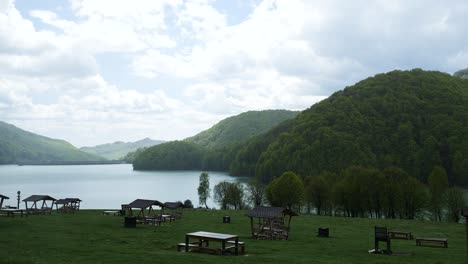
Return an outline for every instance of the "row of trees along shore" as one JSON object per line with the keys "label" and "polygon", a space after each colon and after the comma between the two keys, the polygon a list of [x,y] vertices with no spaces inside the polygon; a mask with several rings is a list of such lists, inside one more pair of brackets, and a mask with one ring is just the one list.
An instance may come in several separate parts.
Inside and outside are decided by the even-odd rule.
{"label": "row of trees along shore", "polygon": [[[253,206],[266,205],[286,207],[302,213],[314,213],[318,215],[353,217],[416,219],[430,219],[434,221],[441,221],[445,220],[456,222],[460,221],[460,211],[465,203],[463,192],[460,188],[449,186],[447,174],[442,166],[435,166],[428,177],[428,184],[426,185],[400,168],[391,167],[381,170],[356,166],[352,166],[338,173],[325,172],[315,176],[301,177],[290,171],[284,173],[266,185],[254,180],[244,185],[238,182],[221,182],[213,187],[213,198],[222,209],[245,209]],[[206,205],[206,201],[211,195],[211,190],[209,184],[209,175],[203,172],[200,176],[200,185],[198,189],[200,204]]]}

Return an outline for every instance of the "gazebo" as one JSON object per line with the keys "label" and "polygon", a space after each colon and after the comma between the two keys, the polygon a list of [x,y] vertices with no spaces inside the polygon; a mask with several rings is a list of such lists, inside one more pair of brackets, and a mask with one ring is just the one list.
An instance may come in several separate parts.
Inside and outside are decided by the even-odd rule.
{"label": "gazebo", "polygon": [[[55,202],[57,212],[62,212],[67,213],[69,212],[74,213],[74,212],[79,210],[80,204],[82,200],[78,198],[66,198],[64,199],[60,199]],[[61,205],[60,209],[59,206],[59,205]]]}
{"label": "gazebo", "polygon": [[[250,218],[251,226],[251,233],[253,238],[260,239],[267,239],[272,240],[274,239],[285,240],[289,239],[290,226],[291,220],[293,216],[297,216],[297,214],[290,210],[282,207],[270,207],[261,206],[253,208],[245,215]],[[254,220],[255,217],[258,220]]]}
{"label": "gazebo", "polygon": [[3,208],[3,203],[5,199],[9,199],[9,197],[5,196],[0,194],[0,209]]}
{"label": "gazebo", "polygon": [[[50,196],[46,195],[31,195],[31,196],[23,200],[23,202],[25,202],[26,213],[29,214],[33,214],[38,213],[43,214],[47,213],[51,214],[54,202],[56,201],[56,199]],[[28,207],[28,202],[32,202],[32,206]],[[52,201],[51,202],[50,206],[46,205],[48,201]],[[40,203],[42,200],[42,204],[38,208],[38,202]]]}
{"label": "gazebo", "polygon": [[[133,212],[132,209],[139,209],[139,214],[138,212],[137,218],[138,222],[143,223],[147,223],[160,224],[162,216],[164,204],[156,200],[137,199],[132,202],[128,204],[127,208],[128,214],[126,215],[133,216]],[[156,216],[155,210],[154,212],[153,206],[159,206],[161,209],[160,214]],[[145,214],[145,210],[147,210],[146,216]]]}
{"label": "gazebo", "polygon": [[[183,205],[181,202],[165,202],[164,205],[164,209],[169,210],[170,213],[169,214],[171,218],[178,219],[182,219]],[[167,211],[166,212],[167,214]]]}

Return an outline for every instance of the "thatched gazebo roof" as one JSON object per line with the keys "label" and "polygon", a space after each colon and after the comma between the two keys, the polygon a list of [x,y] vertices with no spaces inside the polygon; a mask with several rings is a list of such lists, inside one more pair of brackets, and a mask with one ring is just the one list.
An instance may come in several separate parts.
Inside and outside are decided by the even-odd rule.
{"label": "thatched gazebo roof", "polygon": [[8,199],[10,198],[1,194],[0,195],[0,199]]}
{"label": "thatched gazebo roof", "polygon": [[290,210],[282,207],[273,207],[259,206],[254,208],[247,213],[245,215],[249,217],[260,218],[272,219],[281,216],[287,216],[285,215],[292,216],[297,216],[297,214]]}

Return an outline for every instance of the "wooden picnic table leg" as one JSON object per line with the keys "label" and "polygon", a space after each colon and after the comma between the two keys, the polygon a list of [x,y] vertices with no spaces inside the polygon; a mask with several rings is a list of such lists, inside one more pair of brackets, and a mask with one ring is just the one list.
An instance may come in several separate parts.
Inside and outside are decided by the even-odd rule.
{"label": "wooden picnic table leg", "polygon": [[188,252],[189,246],[189,237],[190,236],[186,235],[185,244],[185,252]]}
{"label": "wooden picnic table leg", "polygon": [[222,240],[222,254],[224,255],[225,254],[226,244],[226,240]]}
{"label": "wooden picnic table leg", "polygon": [[238,248],[239,240],[237,237],[235,240],[235,255],[238,255]]}

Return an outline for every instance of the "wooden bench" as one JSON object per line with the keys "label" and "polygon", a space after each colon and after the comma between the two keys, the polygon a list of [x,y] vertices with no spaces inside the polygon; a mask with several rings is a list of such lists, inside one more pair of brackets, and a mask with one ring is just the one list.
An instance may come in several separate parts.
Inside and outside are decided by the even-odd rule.
{"label": "wooden bench", "polygon": [[391,239],[398,239],[409,240],[413,240],[413,236],[411,232],[402,231],[390,230],[389,232],[388,230],[388,235],[390,238]]}
{"label": "wooden bench", "polygon": [[[238,249],[240,254],[245,254],[245,242],[238,241]],[[235,241],[230,241],[232,240],[226,242],[229,244],[234,245],[234,246],[230,246],[229,248],[235,248],[235,244]],[[228,246],[227,248],[225,249],[228,249]]]}
{"label": "wooden bench", "polygon": [[[203,240],[200,242],[193,242],[188,244],[190,251],[190,248],[195,248],[197,249],[204,248],[208,247],[209,243],[208,240]],[[183,243],[178,243],[177,247],[178,251],[180,251],[185,248],[186,245],[185,242],[181,242]]]}
{"label": "wooden bench", "polygon": [[417,237],[416,240],[416,246],[422,246],[437,247],[441,247],[448,248],[448,239],[446,238],[431,238],[421,237]]}

